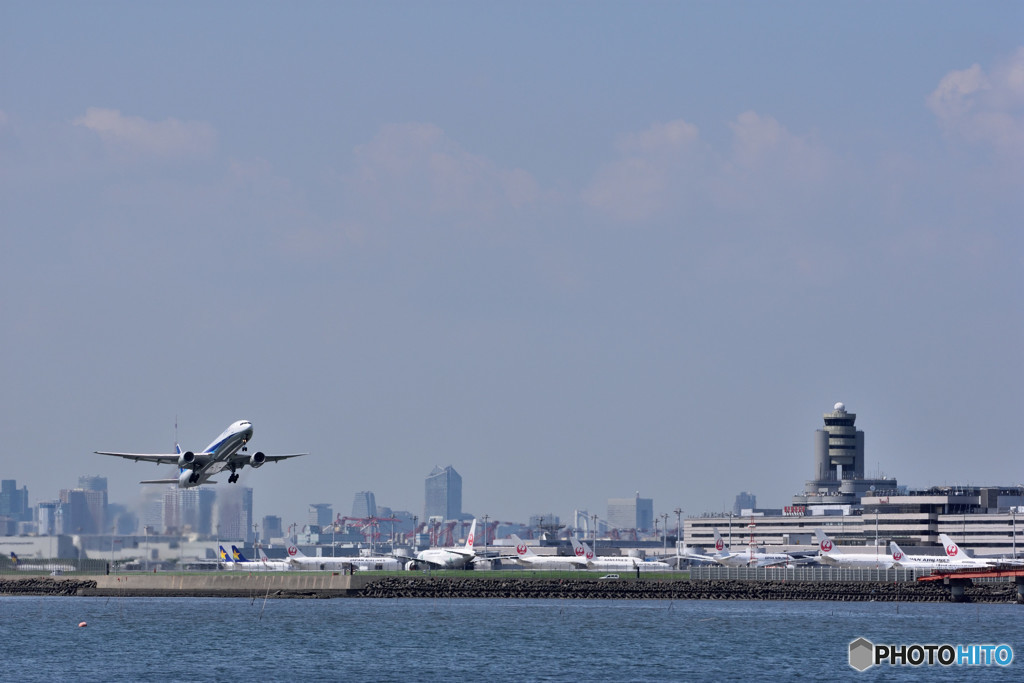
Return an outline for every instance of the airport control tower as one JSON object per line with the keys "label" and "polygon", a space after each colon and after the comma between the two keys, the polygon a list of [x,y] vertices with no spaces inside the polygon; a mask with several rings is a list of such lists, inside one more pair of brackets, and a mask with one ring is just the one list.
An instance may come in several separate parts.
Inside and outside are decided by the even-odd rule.
{"label": "airport control tower", "polygon": [[840,402],[835,404],[833,410],[824,414],[824,428],[815,431],[813,441],[814,479],[807,481],[804,493],[793,498],[793,506],[823,506],[841,508],[859,505],[861,497],[873,491],[895,489],[897,484],[894,479],[865,479],[865,439],[864,432],[855,428],[856,414],[848,412],[844,404]]}
{"label": "airport control tower", "polygon": [[855,428],[856,414],[847,412],[843,403],[835,403],[833,412],[824,414],[825,429],[815,431],[814,440],[814,453],[817,479],[827,481],[841,481],[845,479],[862,479],[864,475],[864,432]]}

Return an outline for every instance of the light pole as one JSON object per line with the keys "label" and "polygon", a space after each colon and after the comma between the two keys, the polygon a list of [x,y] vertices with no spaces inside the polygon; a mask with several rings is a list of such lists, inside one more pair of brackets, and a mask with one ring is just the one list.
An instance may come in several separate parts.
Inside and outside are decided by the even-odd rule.
{"label": "light pole", "polygon": [[1010,510],[1011,514],[1012,526],[1012,556],[1015,561],[1016,559],[1016,540],[1015,517],[1016,507],[1011,507]]}
{"label": "light pole", "polygon": [[681,543],[681,515],[683,510],[678,507],[673,510],[677,517],[677,531],[676,550],[677,570],[680,570],[681,559],[679,556],[684,546]]}
{"label": "light pole", "polygon": [[487,549],[487,541],[488,525],[487,527],[489,517],[486,513],[482,518],[484,522],[483,528],[484,544],[484,554],[486,557]]}
{"label": "light pole", "polygon": [[662,513],[663,525],[663,555],[667,555],[667,525],[668,513]]}
{"label": "light pole", "polygon": [[597,530],[598,516],[596,513],[592,515],[593,525],[593,543],[594,547],[592,549],[596,558],[596,550]]}

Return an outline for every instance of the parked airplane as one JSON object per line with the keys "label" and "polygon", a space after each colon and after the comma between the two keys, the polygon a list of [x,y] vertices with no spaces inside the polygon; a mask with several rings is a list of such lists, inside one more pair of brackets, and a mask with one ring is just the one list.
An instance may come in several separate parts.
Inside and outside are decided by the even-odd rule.
{"label": "parked airplane", "polygon": [[573,546],[575,555],[586,559],[586,568],[595,570],[628,571],[669,571],[673,568],[668,563],[659,561],[646,561],[630,556],[596,556],[588,545],[577,540],[574,536],[570,536],[570,540]]}
{"label": "parked airplane", "polygon": [[287,563],[291,564],[292,568],[305,569],[332,570],[346,570],[350,568],[361,571],[373,570],[384,571],[398,571],[402,569],[400,561],[394,557],[373,556],[363,557],[310,557],[305,555],[294,545],[289,545],[287,549],[288,558]]}
{"label": "parked airplane", "polygon": [[522,565],[535,568],[572,569],[587,569],[587,560],[582,555],[582,548],[579,549],[578,554],[571,556],[560,556],[554,555],[546,556],[538,555],[523,541],[516,535],[512,533],[511,538],[515,544],[516,556],[499,556],[503,559],[512,559]]}
{"label": "parked airplane", "polygon": [[959,547],[943,534],[941,537],[945,546],[945,554],[941,556],[933,555],[906,555],[895,541],[890,541],[890,549],[892,558],[895,564],[903,568],[914,569],[946,569],[987,568],[993,565],[993,562],[969,557],[960,551]]}
{"label": "parked airplane", "polygon": [[27,564],[17,556],[15,552],[11,551],[10,556],[11,563],[16,570],[25,571],[49,571],[54,573],[58,573],[74,571],[74,567],[67,564],[50,564],[44,565],[31,563]]}
{"label": "parked airplane", "polygon": [[145,480],[139,483],[154,484],[176,484],[180,488],[189,488],[208,483],[216,483],[209,478],[226,469],[230,472],[228,483],[235,483],[239,477],[238,471],[246,466],[258,468],[267,462],[274,462],[308,454],[302,453],[283,455],[266,455],[262,452],[247,454],[247,444],[253,434],[252,424],[244,419],[233,423],[201,452],[181,451],[180,447],[176,447],[176,454],[151,454],[95,451],[95,453],[160,464],[176,464],[180,470],[177,478]]}
{"label": "parked airplane", "polygon": [[225,550],[223,546],[219,546],[219,556],[221,561],[227,570],[258,571],[283,571],[290,568],[286,562],[260,561],[249,560],[240,552],[236,546],[232,545],[230,554]]}
{"label": "parked airplane", "polygon": [[888,569],[894,565],[893,558],[878,549],[874,552],[860,552],[854,553],[842,552],[826,534],[820,529],[815,529],[815,535],[819,545],[820,554],[816,559],[826,564],[842,568],[869,568]]}
{"label": "parked airplane", "polygon": [[476,518],[472,523],[466,544],[463,548],[431,548],[424,550],[417,554],[416,558],[406,563],[406,569],[415,569],[420,565],[426,565],[431,568],[452,569],[463,569],[475,562],[477,557],[474,545],[475,540]]}
{"label": "parked airplane", "polygon": [[726,546],[716,526],[713,530],[715,535],[715,547],[718,552],[712,556],[713,560],[724,566],[733,567],[762,567],[776,565],[791,565],[799,560],[786,553],[769,553],[757,550],[751,546],[745,551],[733,551],[730,547]]}

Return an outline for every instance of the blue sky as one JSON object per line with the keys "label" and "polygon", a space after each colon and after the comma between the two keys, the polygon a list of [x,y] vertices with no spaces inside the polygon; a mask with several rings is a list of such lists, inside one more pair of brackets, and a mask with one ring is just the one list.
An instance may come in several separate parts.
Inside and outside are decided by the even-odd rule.
{"label": "blue sky", "polygon": [[811,474],[811,435],[834,402],[844,401],[865,431],[868,467],[910,484],[1019,484],[1015,425],[1022,410],[1022,193],[1024,146],[1024,7],[1019,3],[530,3],[218,4],[184,3],[169,7],[106,2],[7,4],[0,8],[0,349],[0,421],[6,452],[2,475],[27,485],[34,503],[94,472],[109,477],[112,499],[131,502],[154,468],[90,455],[93,450],[165,451],[173,444],[175,415],[184,447],[200,448],[236,418],[255,422],[254,446],[269,452],[311,451],[311,457],[242,475],[256,490],[256,512],[304,522],[309,502],[329,502],[346,514],[356,490],[374,490],[379,504],[421,511],[424,478],[435,464],[452,464],[464,477],[464,509],[499,520],[582,508],[604,514],[606,498],[641,494],[655,499],[655,510],[721,511],[741,489],[755,492],[761,505],[783,506]]}

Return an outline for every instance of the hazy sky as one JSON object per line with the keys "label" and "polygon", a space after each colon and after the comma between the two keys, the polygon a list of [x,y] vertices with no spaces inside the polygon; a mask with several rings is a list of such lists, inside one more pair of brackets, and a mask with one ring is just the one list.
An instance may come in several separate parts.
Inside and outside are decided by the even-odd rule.
{"label": "hazy sky", "polygon": [[28,486],[33,505],[91,473],[109,477],[111,500],[130,503],[139,497],[139,481],[167,470],[91,454],[94,449],[168,452],[177,432],[184,448],[201,449],[234,419],[254,421],[254,450],[311,453],[310,457],[243,473],[241,483],[255,488],[256,513],[304,523],[308,502],[329,502],[348,515],[355,491],[373,489],[379,504],[421,513],[425,478],[435,464],[454,466],[464,478],[464,510],[504,521],[583,508],[604,516],[608,497],[652,496],[656,513],[721,511],[746,489],[764,506],[784,506],[812,474],[812,434],[835,402],[844,401],[866,434],[867,467],[909,484],[1019,484],[1024,334],[1024,2],[769,3],[6,3],[0,4],[0,475]]}

